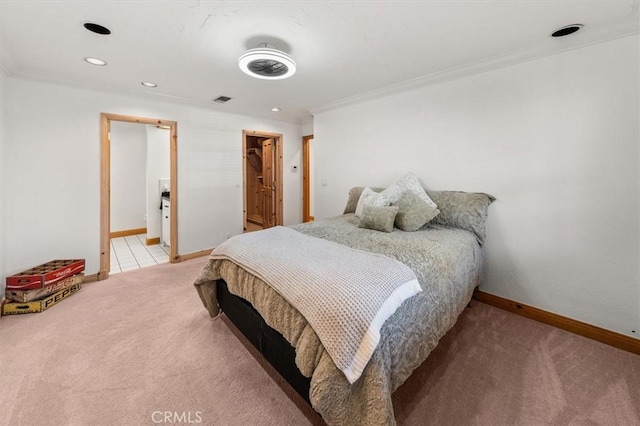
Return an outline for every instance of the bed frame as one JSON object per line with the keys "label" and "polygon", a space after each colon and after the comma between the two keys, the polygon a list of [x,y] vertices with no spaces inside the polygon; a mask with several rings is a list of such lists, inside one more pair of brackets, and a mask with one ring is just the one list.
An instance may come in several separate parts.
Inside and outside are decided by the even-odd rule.
{"label": "bed frame", "polygon": [[295,363],[295,348],[277,331],[267,325],[261,316],[249,302],[244,299],[230,293],[225,280],[216,280],[216,287],[218,304],[229,319],[248,340],[293,388],[299,394],[310,404],[309,394],[310,384],[310,379],[302,375]]}

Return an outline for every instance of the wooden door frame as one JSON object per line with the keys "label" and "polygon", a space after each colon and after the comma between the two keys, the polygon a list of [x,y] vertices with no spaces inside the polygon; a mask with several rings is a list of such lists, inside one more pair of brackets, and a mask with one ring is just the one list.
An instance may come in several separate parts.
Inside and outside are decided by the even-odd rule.
{"label": "wooden door frame", "polygon": [[169,258],[171,263],[179,262],[178,248],[177,244],[178,238],[177,215],[178,190],[177,181],[177,121],[103,113],[100,114],[101,126],[100,144],[101,160],[100,209],[100,270],[98,274],[98,280],[108,279],[110,266],[110,211],[111,155],[110,130],[112,121],[135,123],[162,126],[169,126],[170,136],[170,223],[171,230],[170,234],[170,251]]}
{"label": "wooden door frame", "polygon": [[242,160],[243,190],[242,194],[243,202],[243,230],[247,222],[247,217],[246,192],[247,188],[246,175],[246,169],[247,157],[246,153],[247,141],[247,136],[270,138],[274,138],[274,157],[276,161],[275,170],[275,181],[277,182],[275,194],[276,212],[276,218],[275,225],[283,225],[283,134],[263,131],[248,130],[243,130],[242,143]]}
{"label": "wooden door frame", "polygon": [[302,137],[303,177],[303,195],[302,193],[303,222],[309,222],[315,219],[310,214],[310,151],[309,146],[315,135],[311,134]]}

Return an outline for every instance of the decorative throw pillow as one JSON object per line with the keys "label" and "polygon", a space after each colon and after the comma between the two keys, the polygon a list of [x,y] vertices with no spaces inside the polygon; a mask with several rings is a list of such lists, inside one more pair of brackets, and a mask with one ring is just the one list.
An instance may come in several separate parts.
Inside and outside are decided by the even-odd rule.
{"label": "decorative throw pillow", "polygon": [[439,215],[433,219],[430,223],[467,230],[475,234],[480,244],[483,244],[485,237],[485,225],[488,214],[488,207],[496,199],[493,196],[482,193],[470,193],[458,191],[430,191],[429,194],[437,204],[440,211]]}
{"label": "decorative throw pillow", "polygon": [[[354,187],[350,189],[348,196],[348,200],[344,210],[343,214],[355,213],[357,206],[359,200],[363,191],[364,191],[365,187]],[[369,188],[376,192],[382,192],[385,188]]]}
{"label": "decorative throw pillow", "polygon": [[[398,201],[402,195],[406,190],[405,188],[397,184],[393,184],[379,193],[385,200],[389,205]],[[376,192],[378,191],[373,191]]]}
{"label": "decorative throw pillow", "polygon": [[398,206],[399,210],[395,218],[395,226],[401,230],[411,232],[416,231],[424,225],[436,217],[441,211],[432,207],[419,196],[412,192],[406,191],[394,205]]}
{"label": "decorative throw pillow", "polygon": [[412,172],[409,172],[396,182],[396,184],[403,189],[411,192],[417,195],[433,208],[438,208],[437,204],[431,199],[425,191],[420,184],[416,175]]}
{"label": "decorative throw pillow", "polygon": [[380,207],[369,205],[364,205],[362,216],[360,219],[358,226],[362,228],[370,229],[385,232],[392,232],[394,227],[394,221],[399,209],[398,206],[392,206]]}
{"label": "decorative throw pillow", "polygon": [[[421,186],[416,176],[413,172],[409,172],[394,184],[388,188],[368,188],[377,193],[383,193],[389,204],[396,202],[403,193],[407,191],[411,191],[420,197],[432,207],[437,209],[437,206]],[[366,187],[353,187],[349,192],[348,199],[343,214],[356,213],[356,216],[361,216],[361,209],[357,209],[361,201],[361,196]]]}
{"label": "decorative throw pillow", "polygon": [[356,217],[361,217],[365,205],[369,205],[374,206],[381,207],[389,205],[381,194],[377,193],[370,189],[371,188],[366,187],[363,191],[358,201],[357,206],[355,212]]}

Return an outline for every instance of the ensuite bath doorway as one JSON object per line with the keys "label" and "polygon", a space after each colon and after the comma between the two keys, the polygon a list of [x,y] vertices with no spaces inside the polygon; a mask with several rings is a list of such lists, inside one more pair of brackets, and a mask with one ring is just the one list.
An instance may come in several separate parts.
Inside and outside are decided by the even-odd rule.
{"label": "ensuite bath doorway", "polygon": [[101,258],[98,279],[106,279],[110,273],[118,273],[166,262],[178,261],[177,230],[177,122],[171,121],[102,113],[101,118],[101,221],[100,238]]}

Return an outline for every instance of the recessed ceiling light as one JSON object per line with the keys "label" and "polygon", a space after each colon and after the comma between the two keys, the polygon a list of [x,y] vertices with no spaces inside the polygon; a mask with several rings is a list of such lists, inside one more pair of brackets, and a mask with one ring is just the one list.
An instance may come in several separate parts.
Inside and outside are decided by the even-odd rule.
{"label": "recessed ceiling light", "polygon": [[275,107],[271,109],[271,111],[276,112],[280,112],[281,110],[280,108],[276,107]]}
{"label": "recessed ceiling light", "polygon": [[285,79],[295,74],[296,70],[296,63],[289,55],[279,50],[268,47],[265,42],[262,47],[251,49],[243,53],[239,59],[239,67],[245,73],[253,77],[261,79],[276,80]]}
{"label": "recessed ceiling light", "polygon": [[107,28],[101,25],[93,23],[86,23],[82,25],[88,30],[95,33],[102,35],[107,35],[111,34],[111,31]]}
{"label": "recessed ceiling light", "polygon": [[85,61],[93,65],[102,66],[106,66],[107,64],[107,62],[97,58],[87,57],[83,59],[85,60]]}
{"label": "recessed ceiling light", "polygon": [[154,88],[158,85],[152,82],[141,82],[142,85],[149,88]]}
{"label": "recessed ceiling light", "polygon": [[576,32],[582,28],[584,26],[581,24],[572,24],[560,28],[555,31],[550,35],[553,37],[562,37],[567,36]]}

